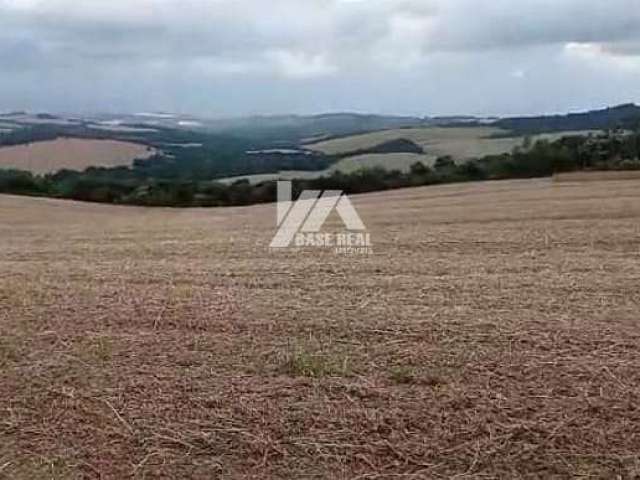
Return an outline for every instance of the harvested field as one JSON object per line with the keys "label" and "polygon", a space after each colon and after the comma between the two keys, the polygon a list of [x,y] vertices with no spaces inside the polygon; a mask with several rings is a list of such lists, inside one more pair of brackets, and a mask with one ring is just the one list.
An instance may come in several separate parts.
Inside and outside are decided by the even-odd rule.
{"label": "harvested field", "polygon": [[62,138],[52,141],[46,141],[23,145],[0,148],[0,168],[11,168],[24,170],[39,174],[52,173],[64,169],[83,170],[89,167],[105,167],[128,166],[132,164],[135,159],[142,159],[152,157],[156,152],[144,145],[112,140],[102,140]]}
{"label": "harvested field", "polygon": [[599,182],[607,180],[640,180],[640,171],[627,170],[629,171],[582,171],[561,173],[554,175],[554,180],[557,182]]}
{"label": "harvested field", "polygon": [[432,478],[635,478],[640,472],[640,291],[640,180],[580,184],[535,180],[440,186],[358,196],[352,198],[373,238],[375,255],[343,257],[324,250],[271,252],[267,248],[275,229],[275,206],[203,210],[152,210],[0,196],[0,330],[0,477],[11,479],[42,478],[349,479]]}

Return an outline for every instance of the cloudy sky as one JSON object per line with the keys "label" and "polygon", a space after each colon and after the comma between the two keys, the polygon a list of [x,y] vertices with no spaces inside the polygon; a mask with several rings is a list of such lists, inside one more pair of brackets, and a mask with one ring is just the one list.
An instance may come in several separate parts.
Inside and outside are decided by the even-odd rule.
{"label": "cloudy sky", "polygon": [[640,0],[0,0],[0,110],[17,109],[81,112],[175,111],[209,116],[340,111],[413,114],[515,114],[577,110],[632,101],[640,102]]}

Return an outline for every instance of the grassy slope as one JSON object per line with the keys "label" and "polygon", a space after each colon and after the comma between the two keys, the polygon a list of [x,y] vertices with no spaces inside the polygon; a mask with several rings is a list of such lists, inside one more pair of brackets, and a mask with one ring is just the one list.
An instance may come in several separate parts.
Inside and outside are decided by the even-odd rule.
{"label": "grassy slope", "polygon": [[457,474],[484,478],[549,477],[632,477],[637,470],[640,368],[638,312],[640,181],[553,184],[539,180],[441,186],[360,196],[353,199],[372,235],[376,254],[371,257],[338,257],[329,252],[269,252],[267,246],[274,231],[275,207],[174,211],[87,205],[42,199],[0,197],[0,331],[0,474],[10,478],[213,478],[352,478],[361,475],[376,479],[411,473],[417,478],[451,477]]}

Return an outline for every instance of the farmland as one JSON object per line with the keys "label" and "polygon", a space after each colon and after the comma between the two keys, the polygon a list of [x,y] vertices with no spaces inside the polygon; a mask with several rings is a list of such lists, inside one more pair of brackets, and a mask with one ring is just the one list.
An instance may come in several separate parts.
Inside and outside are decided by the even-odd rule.
{"label": "farmland", "polygon": [[103,167],[132,166],[133,160],[148,158],[154,155],[155,151],[143,145],[127,142],[112,140],[101,140],[66,138],[60,138],[55,140],[38,142],[23,145],[4,147],[0,148],[0,168],[11,168],[28,171],[38,174],[52,173],[64,169],[77,170],[81,171],[89,167]]}
{"label": "farmland", "polygon": [[391,168],[406,172],[410,170],[411,166],[418,162],[422,162],[425,165],[432,166],[436,158],[426,155],[407,153],[387,153],[385,154],[363,154],[345,158],[330,167],[324,174],[330,174],[333,172],[340,172],[348,174],[364,169],[377,168],[391,169]]}
{"label": "farmland", "polygon": [[[307,148],[329,155],[342,154],[362,149],[370,148],[381,143],[401,138],[413,141],[424,149],[426,155],[415,156],[413,161],[420,161],[426,165],[432,165],[438,157],[449,156],[459,162],[473,158],[509,153],[515,148],[523,145],[525,137],[520,135],[510,136],[508,131],[493,127],[472,127],[454,128],[429,127],[425,128],[412,128],[388,130],[330,140],[308,145]],[[362,158],[361,169],[372,165],[405,170],[409,167],[406,155],[390,154],[385,157],[378,155],[373,158]],[[577,135],[584,136],[600,132],[595,130],[582,130],[535,134],[531,141],[540,140],[556,141],[565,136]],[[345,159],[344,164],[338,163],[335,169],[347,172],[352,171],[359,158],[358,157]]]}
{"label": "farmland", "polygon": [[275,229],[275,205],[202,210],[146,209],[5,196],[0,197],[0,300],[0,477],[13,478],[453,478],[576,478],[633,478],[639,469],[640,329],[638,325],[640,266],[640,180],[552,182],[546,179],[439,186],[357,196],[352,198],[372,236],[374,256],[338,256],[323,250],[270,252],[268,246]]}
{"label": "farmland", "polygon": [[[370,133],[334,139],[306,145],[306,148],[328,155],[347,155],[326,169],[315,171],[282,171],[273,173],[232,177],[220,180],[224,183],[231,183],[238,180],[247,180],[253,184],[273,180],[309,179],[332,175],[337,172],[348,174],[367,169],[378,168],[408,172],[415,163],[419,162],[432,168],[439,156],[450,156],[460,164],[469,159],[512,152],[514,148],[524,146],[525,136],[510,136],[508,131],[492,127],[445,128],[435,127],[425,128],[409,128],[379,131]],[[372,148],[384,143],[400,139],[409,139],[424,149],[425,154],[411,153],[380,153],[350,154],[358,151]],[[595,135],[602,132],[595,130],[568,131],[536,134],[531,137],[531,141],[542,140],[553,142],[567,136],[582,136]]]}
{"label": "farmland", "polygon": [[507,135],[507,131],[492,127],[446,128],[432,127],[425,128],[414,128],[387,130],[326,141],[306,146],[309,148],[327,154],[336,154],[368,148],[384,142],[399,138],[406,138],[423,147],[428,154],[435,157],[449,155],[458,160],[510,152],[514,147],[522,144],[523,137],[508,137],[492,138],[498,135]]}

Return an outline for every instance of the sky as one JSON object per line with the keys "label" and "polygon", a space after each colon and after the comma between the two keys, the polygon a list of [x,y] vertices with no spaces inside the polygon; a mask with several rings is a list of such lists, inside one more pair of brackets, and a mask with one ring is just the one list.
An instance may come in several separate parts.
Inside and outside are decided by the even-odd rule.
{"label": "sky", "polygon": [[213,117],[296,113],[301,114],[343,111],[416,115],[506,115],[577,111],[628,102],[640,102],[640,0],[0,0],[0,111],[19,110],[77,113],[163,111]]}

